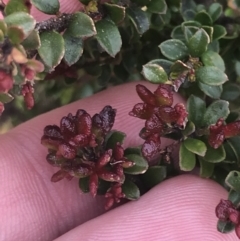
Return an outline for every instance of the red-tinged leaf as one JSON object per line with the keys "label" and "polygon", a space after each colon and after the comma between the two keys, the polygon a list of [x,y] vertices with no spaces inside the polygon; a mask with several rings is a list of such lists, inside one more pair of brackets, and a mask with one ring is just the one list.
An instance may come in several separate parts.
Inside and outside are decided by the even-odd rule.
{"label": "red-tinged leaf", "polygon": [[113,158],[117,161],[119,161],[123,159],[124,154],[124,150],[123,146],[119,143],[117,143],[114,148],[113,151]]}
{"label": "red-tinged leaf", "polygon": [[60,170],[52,176],[51,181],[53,182],[57,182],[63,179],[68,176],[68,173],[62,170]]}
{"label": "red-tinged leaf", "polygon": [[147,119],[151,117],[154,111],[154,107],[151,105],[149,105],[145,103],[139,103],[134,106],[132,111],[130,112],[129,113],[130,116],[137,117],[141,119]]}
{"label": "red-tinged leaf", "polygon": [[76,126],[73,120],[72,120],[68,117],[63,117],[60,122],[60,127],[62,135],[63,133],[64,138],[70,139],[70,138],[75,136],[76,132]]}
{"label": "red-tinged leaf", "polygon": [[43,72],[44,70],[44,65],[39,61],[34,59],[30,59],[26,64],[26,65],[28,68],[37,72]]}
{"label": "red-tinged leaf", "polygon": [[62,155],[63,157],[67,159],[71,159],[75,158],[75,157],[77,153],[76,148],[66,143],[63,143],[59,145],[58,149],[58,153]]}
{"label": "red-tinged leaf", "polygon": [[77,120],[77,126],[76,124],[77,129],[77,133],[86,135],[90,135],[92,126],[92,121],[91,116],[87,113],[83,113],[85,114],[80,115]]}
{"label": "red-tinged leaf", "polygon": [[112,151],[111,149],[107,151],[101,156],[100,157],[98,160],[97,165],[98,168],[100,168],[104,166],[108,163],[109,163],[110,160],[112,155]]}
{"label": "red-tinged leaf", "polygon": [[0,92],[7,92],[11,89],[13,88],[13,80],[11,76],[4,71],[2,70],[0,70]]}
{"label": "red-tinged leaf", "polygon": [[49,153],[46,158],[47,162],[51,165],[55,167],[61,167],[62,163],[64,162],[64,158],[61,156],[57,156],[56,154],[50,153]]}
{"label": "red-tinged leaf", "polygon": [[62,139],[63,138],[61,132],[60,128],[58,126],[54,125],[49,125],[45,127],[44,130],[44,135],[51,137],[60,138]]}
{"label": "red-tinged leaf", "polygon": [[80,135],[76,135],[73,139],[74,140],[70,141],[70,144],[75,146],[75,145],[79,147],[87,146],[89,143],[89,137],[87,135],[83,134],[78,134]]}
{"label": "red-tinged leaf", "polygon": [[171,106],[173,103],[173,91],[171,89],[172,87],[168,85],[166,85],[160,84],[155,92],[154,92],[156,103],[159,106],[165,105],[166,106]]}
{"label": "red-tinged leaf", "polygon": [[240,135],[240,122],[239,120],[228,124],[225,126],[224,127],[224,134],[226,138],[233,137],[239,135]]}
{"label": "red-tinged leaf", "polygon": [[94,174],[92,174],[89,179],[89,187],[90,193],[91,193],[93,197],[95,197],[97,193],[98,183],[98,175]]}
{"label": "red-tinged leaf", "polygon": [[139,84],[136,87],[137,94],[138,94],[142,101],[150,105],[156,106],[156,102],[154,94],[144,86]]}
{"label": "red-tinged leaf", "polygon": [[223,119],[219,119],[215,125],[210,126],[209,130],[210,132],[209,138],[208,139],[209,145],[215,149],[217,149],[223,142],[225,138],[224,132],[224,128],[223,124],[224,120]]}
{"label": "red-tinged leaf", "polygon": [[142,147],[142,153],[144,157],[148,160],[155,156],[160,152],[161,148],[161,144],[160,135],[158,134],[154,134],[147,138],[147,139],[144,143]]}
{"label": "red-tinged leaf", "polygon": [[229,209],[232,208],[234,209],[234,207],[231,201],[227,200],[225,200],[221,199],[220,203],[217,206],[215,210],[216,215],[219,220],[223,221],[227,221],[229,217]]}
{"label": "red-tinged leaf", "polygon": [[115,173],[109,171],[103,170],[102,170],[98,172],[98,176],[102,179],[109,182],[118,182],[122,183],[124,181],[123,178],[120,177]]}
{"label": "red-tinged leaf", "polygon": [[145,125],[146,130],[150,133],[161,133],[163,129],[163,127],[166,125],[162,122],[161,118],[160,120],[156,114],[153,114],[150,118],[146,120]]}
{"label": "red-tinged leaf", "polygon": [[57,150],[59,145],[62,143],[62,139],[54,137],[50,137],[46,135],[43,135],[41,139],[41,144],[48,148],[49,149]]}

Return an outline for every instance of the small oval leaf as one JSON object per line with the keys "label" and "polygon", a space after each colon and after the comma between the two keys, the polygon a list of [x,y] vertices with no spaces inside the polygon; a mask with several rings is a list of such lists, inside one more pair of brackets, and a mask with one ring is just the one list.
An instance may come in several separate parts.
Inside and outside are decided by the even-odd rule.
{"label": "small oval leaf", "polygon": [[120,51],[122,44],[122,40],[118,29],[116,25],[111,21],[103,19],[103,20],[98,21],[96,24],[97,33],[96,38],[101,47],[107,52],[110,56],[115,57],[116,54]]}
{"label": "small oval leaf", "polygon": [[137,174],[141,174],[145,173],[149,166],[147,161],[146,160],[146,159],[139,155],[135,154],[129,154],[124,157],[133,162],[134,162],[134,166],[133,166],[129,168],[126,168],[125,167],[124,172],[128,174],[132,174],[136,175]]}
{"label": "small oval leaf", "polygon": [[205,84],[210,85],[220,85],[228,81],[228,77],[227,76],[223,71],[218,68],[214,66],[204,66],[197,69],[196,73],[196,77],[197,81],[199,81]]}
{"label": "small oval leaf", "polygon": [[168,77],[167,74],[164,69],[160,66],[156,64],[149,64],[149,63],[143,66],[143,71],[142,71],[144,76],[149,82],[157,84],[162,83],[164,83],[168,81]]}
{"label": "small oval leaf", "polygon": [[205,161],[213,163],[218,163],[222,161],[226,158],[226,153],[224,148],[222,144],[218,149],[215,149],[208,145],[208,143],[205,143],[207,147],[207,151],[204,157],[203,158]]}
{"label": "small oval leaf", "polygon": [[209,50],[207,51],[206,52],[202,54],[201,59],[204,65],[207,66],[214,66],[218,68],[222,71],[225,71],[225,64],[221,56],[216,52]]}
{"label": "small oval leaf", "polygon": [[122,191],[125,195],[125,199],[126,198],[130,200],[136,200],[140,198],[140,191],[136,184],[131,181],[127,179],[126,179],[123,184],[122,187]]}
{"label": "small oval leaf", "polygon": [[217,230],[222,233],[228,233],[234,230],[235,226],[232,222],[230,222],[218,220],[217,226]]}
{"label": "small oval leaf", "polygon": [[60,5],[59,0],[31,0],[31,2],[36,8],[42,12],[46,13],[47,14],[57,14],[55,13],[59,12]]}
{"label": "small oval leaf", "polygon": [[193,170],[196,164],[196,158],[195,154],[191,152],[185,147],[184,143],[181,143],[179,153],[179,161],[180,169],[184,171],[189,171]]}
{"label": "small oval leaf", "polygon": [[105,147],[107,149],[113,149],[117,143],[118,143],[122,144],[126,136],[126,134],[122,132],[118,131],[112,131],[108,133],[105,139],[105,144],[106,142]]}
{"label": "small oval leaf", "polygon": [[189,53],[188,54],[188,49],[186,45],[181,41],[177,39],[171,39],[163,42],[159,45],[161,51],[164,56],[171,60],[175,61],[187,57]]}
{"label": "small oval leaf", "polygon": [[44,32],[40,34],[41,45],[39,49],[38,48],[38,52],[40,56],[44,62],[48,67],[53,68],[57,66],[60,62],[64,55],[65,50],[64,49],[64,41],[62,35],[54,31],[50,31],[52,32]]}
{"label": "small oval leaf", "polygon": [[226,184],[232,189],[238,192],[240,192],[240,172],[236,171],[230,171],[225,180]]}
{"label": "small oval leaf", "polygon": [[188,138],[183,142],[186,148],[190,151],[200,156],[204,156],[206,154],[207,148],[205,144],[205,143],[200,140],[192,138],[188,137],[190,138]]}

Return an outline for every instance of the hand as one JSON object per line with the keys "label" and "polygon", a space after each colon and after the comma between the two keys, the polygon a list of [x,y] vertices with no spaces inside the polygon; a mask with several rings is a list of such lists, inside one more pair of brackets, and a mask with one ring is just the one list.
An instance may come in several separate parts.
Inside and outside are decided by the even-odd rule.
{"label": "hand", "polygon": [[[234,232],[228,235],[220,234],[216,229],[215,207],[221,198],[227,198],[227,192],[217,184],[209,180],[205,180],[191,175],[183,175],[166,181],[151,190],[137,201],[129,203],[110,211],[103,215],[104,211],[103,199],[98,197],[94,199],[90,195],[81,193],[76,178],[71,181],[63,180],[57,183],[51,183],[50,178],[56,170],[45,161],[47,150],[40,144],[43,128],[49,124],[59,124],[60,118],[70,112],[75,113],[78,108],[86,109],[90,114],[95,114],[106,105],[110,104],[118,110],[114,129],[125,131],[128,135],[125,146],[141,144],[142,140],[138,137],[138,132],[143,125],[143,121],[127,116],[133,105],[139,101],[135,89],[135,82],[106,90],[90,97],[60,108],[40,116],[20,125],[8,133],[0,136],[0,151],[1,155],[0,168],[0,205],[1,209],[0,228],[0,240],[8,241],[21,240],[27,241],[38,240],[53,240],[57,237],[56,241],[87,240],[113,241],[122,240],[140,241],[149,240],[173,241],[232,240],[238,240]],[[66,1],[62,1],[63,6],[77,6],[71,5]],[[150,89],[156,88],[148,84]],[[179,97],[175,97],[177,103]]]}

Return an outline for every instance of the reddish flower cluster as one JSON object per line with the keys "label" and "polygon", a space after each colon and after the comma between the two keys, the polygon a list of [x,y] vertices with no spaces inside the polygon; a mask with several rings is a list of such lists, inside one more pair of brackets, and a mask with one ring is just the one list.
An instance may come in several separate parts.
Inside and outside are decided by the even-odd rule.
{"label": "reddish flower cluster", "polygon": [[236,234],[240,239],[240,212],[234,205],[230,200],[223,200],[223,198],[217,206],[215,211],[216,213],[217,218],[222,221],[226,221],[231,222],[235,225],[235,230]]}
{"label": "reddish flower cluster", "polygon": [[135,164],[124,157],[124,149],[120,143],[116,143],[115,148],[106,150],[105,145],[105,140],[114,123],[116,112],[117,111],[110,106],[106,106],[99,114],[95,114],[92,118],[85,110],[78,110],[75,116],[71,114],[62,118],[59,127],[55,125],[46,126],[44,130],[44,135],[42,136],[41,143],[49,149],[49,153],[47,156],[47,161],[54,166],[60,167],[59,171],[53,175],[51,181],[56,182],[64,178],[70,179],[74,177],[80,178],[89,177],[89,190],[92,195],[96,196],[98,188],[99,178],[108,182],[115,183],[108,191],[106,195],[107,201],[106,208],[110,208],[114,202],[119,202],[120,198],[124,197],[121,191],[121,186],[125,179],[123,168],[128,168]]}
{"label": "reddish flower cluster", "polygon": [[228,124],[224,124],[224,121],[221,117],[217,122],[216,124],[210,126],[209,130],[210,132],[209,136],[208,141],[210,145],[211,146],[216,149],[221,145],[226,138],[229,138],[235,136],[240,135],[240,121],[236,121]]}
{"label": "reddish flower cluster", "polygon": [[161,144],[160,137],[168,133],[172,132],[173,128],[184,128],[187,121],[187,116],[188,114],[183,104],[179,103],[172,107],[173,101],[173,93],[172,86],[168,85],[160,84],[154,93],[153,93],[144,86],[139,84],[136,86],[136,90],[139,96],[144,103],[139,103],[135,105],[133,109],[129,114],[135,117],[146,120],[145,127],[140,134],[145,140],[145,141],[142,147],[142,152],[145,158],[150,159],[161,151]]}

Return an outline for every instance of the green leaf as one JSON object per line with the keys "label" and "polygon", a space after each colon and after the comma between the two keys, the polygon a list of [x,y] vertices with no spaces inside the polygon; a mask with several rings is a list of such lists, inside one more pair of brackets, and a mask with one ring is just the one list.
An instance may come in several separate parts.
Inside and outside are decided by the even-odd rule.
{"label": "green leaf", "polygon": [[126,136],[126,134],[122,132],[118,131],[112,131],[110,132],[109,132],[105,139],[105,144],[106,142],[105,147],[107,149],[113,149],[117,143],[118,143],[122,144]]}
{"label": "green leaf", "polygon": [[135,154],[129,154],[124,157],[131,161],[135,163],[134,166],[133,166],[129,168],[125,168],[124,171],[125,173],[130,174],[136,175],[137,174],[141,174],[145,173],[148,168],[148,162],[142,156]]}
{"label": "green leaf", "polygon": [[20,44],[27,50],[35,50],[39,48],[40,46],[40,39],[38,31],[34,30],[30,33],[30,35]]}
{"label": "green leaf", "polygon": [[40,49],[39,47],[38,52],[40,56],[44,62],[48,67],[53,68],[57,66],[63,58],[65,50],[64,49],[64,41],[62,35],[54,31],[50,31],[52,32],[44,32],[40,34],[40,38],[41,44]]}
{"label": "green leaf", "polygon": [[236,137],[229,138],[227,141],[231,146],[233,150],[235,155],[236,155],[237,161],[238,166],[240,163],[240,150],[239,146],[240,140],[240,136],[236,136]]}
{"label": "green leaf", "polygon": [[[210,42],[212,42],[213,36],[213,27],[207,26],[202,26],[202,27],[206,32],[208,35],[210,39]],[[209,42],[208,46],[210,44]]]}
{"label": "green leaf", "polygon": [[217,53],[213,51],[210,50],[206,51],[206,52],[202,54],[201,59],[204,65],[207,66],[214,66],[218,68],[223,71],[225,71],[225,64],[221,56]]}
{"label": "green leaf", "polygon": [[189,42],[189,41],[193,36],[199,29],[199,27],[191,26],[185,26],[183,27],[184,31],[184,37],[187,42]]}
{"label": "green leaf", "polygon": [[217,230],[222,233],[228,233],[234,230],[235,226],[232,222],[230,222],[218,220],[217,225]]}
{"label": "green leaf", "polygon": [[122,187],[122,191],[125,195],[125,199],[126,198],[130,200],[136,200],[140,198],[140,191],[136,184],[131,181],[126,179],[123,184]]}
{"label": "green leaf", "polygon": [[200,177],[205,178],[210,178],[212,176],[214,169],[215,166],[214,163],[211,163],[204,160],[203,158],[199,157],[198,160],[199,158],[200,168],[200,174],[199,172]]}
{"label": "green leaf", "polygon": [[199,12],[195,15],[195,16],[194,20],[197,21],[203,25],[211,26],[212,24],[212,20],[210,15],[204,10],[203,10]]}
{"label": "green leaf", "polygon": [[221,16],[223,9],[222,10],[222,5],[219,3],[213,3],[209,6],[208,13],[209,13],[211,17],[213,22],[214,22]]}
{"label": "green leaf", "polygon": [[185,41],[185,38],[184,33],[182,29],[182,26],[180,25],[178,26],[177,26],[172,30],[171,34],[171,38],[181,40],[181,41]]}
{"label": "green leaf", "polygon": [[22,29],[16,26],[12,26],[8,28],[7,33],[7,34],[9,38],[12,43],[17,45],[21,43],[23,40],[25,36],[24,37],[24,33]]}
{"label": "green leaf", "polygon": [[191,152],[192,152],[200,156],[204,156],[206,154],[207,148],[205,144],[205,143],[200,140],[188,137],[187,139],[183,141],[184,146]]}
{"label": "green leaf", "polygon": [[232,189],[229,193],[228,196],[228,200],[230,200],[233,204],[234,206],[238,206],[240,202],[240,192],[236,192],[236,191]]}
{"label": "green leaf", "polygon": [[207,147],[207,151],[204,157],[203,158],[205,161],[213,163],[218,163],[223,161],[226,157],[225,149],[224,148],[222,144],[218,149],[216,149],[212,148],[208,143],[205,143]]}
{"label": "green leaf", "polygon": [[124,150],[124,156],[132,154],[135,154],[141,156],[142,154],[141,150],[141,146],[139,147],[129,147]]}
{"label": "green leaf", "polygon": [[226,29],[224,29],[226,28],[220,25],[214,25],[213,28],[213,40],[217,40],[223,38],[227,33]]}
{"label": "green leaf", "polygon": [[142,10],[140,9],[142,8],[136,8],[130,7],[132,8],[127,8],[127,12],[128,16],[132,22],[136,29],[139,34],[141,35],[147,31],[149,29],[150,25],[149,19],[146,12]]}
{"label": "green leaf", "polygon": [[85,178],[80,178],[79,181],[79,187],[83,193],[88,193],[89,191],[89,177],[83,177]]}
{"label": "green leaf", "polygon": [[28,6],[29,2],[29,0],[9,0],[5,7],[4,11],[6,15],[9,15],[15,12],[23,12],[30,13],[30,6]]}
{"label": "green leaf", "polygon": [[0,19],[0,30],[3,32],[4,36],[7,32],[7,25],[4,20]]}
{"label": "green leaf", "polygon": [[240,86],[237,84],[230,82],[229,82],[224,85],[223,92],[221,98],[228,101],[233,101],[240,97]]}
{"label": "green leaf", "polygon": [[216,100],[218,101],[214,101],[210,106],[209,105],[203,116],[202,121],[203,126],[208,126],[216,123],[219,118],[221,118],[226,119],[230,112],[229,109],[229,104],[227,101],[221,100]]}
{"label": "green leaf", "polygon": [[97,33],[96,38],[101,47],[107,52],[110,56],[115,57],[116,54],[120,51],[122,44],[122,42],[120,34],[118,29],[116,25],[111,21],[103,19],[103,20],[98,21],[96,24]]}
{"label": "green leaf", "polygon": [[111,18],[111,20],[117,24],[121,23],[124,20],[126,12],[125,14],[125,7],[117,5],[117,4],[104,3],[104,5],[106,8],[110,18]]}
{"label": "green leaf", "polygon": [[171,60],[175,61],[181,59],[182,59],[188,56],[188,49],[186,45],[181,41],[176,39],[171,39],[163,42],[159,45],[161,51],[164,56]]}
{"label": "green leaf", "polygon": [[69,24],[67,29],[68,35],[71,35],[72,37],[87,38],[96,35],[96,29],[93,20],[87,15],[81,12],[78,12],[74,14],[72,16]]}
{"label": "green leaf", "polygon": [[4,19],[8,27],[13,26],[14,26],[18,27],[22,29],[25,36],[24,38],[28,37],[29,35],[34,29],[36,22],[35,20],[30,14],[22,12],[17,12],[10,15],[9,15]]}
{"label": "green leaf", "polygon": [[192,95],[188,98],[187,102],[188,118],[191,121],[198,127],[201,125],[202,121],[202,117],[204,114],[206,110],[206,106],[205,101],[204,101],[200,98],[193,95]]}
{"label": "green leaf", "polygon": [[240,172],[233,170],[235,171],[230,171],[225,180],[226,184],[232,189],[238,192],[240,192]]}
{"label": "green leaf", "polygon": [[196,77],[197,81],[199,81],[205,84],[210,85],[220,85],[228,81],[228,77],[227,76],[223,71],[218,68],[214,66],[203,66],[198,69],[197,69],[196,73]]}
{"label": "green leaf", "polygon": [[64,60],[66,62],[68,66],[70,66],[76,63],[82,55],[83,53],[83,41],[81,38],[77,38],[72,36],[68,34],[68,31],[65,31],[65,32],[63,35],[65,45],[65,49]]}
{"label": "green leaf", "polygon": [[198,85],[201,90],[208,96],[214,99],[219,99],[221,95],[223,89],[222,85],[217,86],[209,85],[199,82],[198,81]]}
{"label": "green leaf", "polygon": [[14,98],[13,96],[8,93],[0,93],[0,102],[4,103],[8,103],[12,101]]}
{"label": "green leaf", "polygon": [[151,188],[155,186],[161,182],[165,179],[167,175],[167,171],[166,166],[151,166],[153,167],[149,167],[149,169],[142,175],[140,177],[144,184],[147,188]]}
{"label": "green leaf", "polygon": [[156,64],[160,66],[164,69],[167,74],[170,74],[171,70],[170,72],[171,67],[173,64],[173,62],[165,59],[153,59],[155,60],[151,60],[151,61],[147,63],[150,64]]}
{"label": "green leaf", "polygon": [[151,0],[149,4],[147,6],[148,11],[153,13],[162,14],[166,14],[167,9],[167,5],[165,0]]}
{"label": "green leaf", "polygon": [[193,170],[196,164],[196,158],[195,154],[191,152],[185,147],[184,143],[181,143],[180,147],[179,156],[179,161],[180,169],[184,171],[189,171]]}
{"label": "green leaf", "polygon": [[144,76],[149,82],[157,84],[162,83],[164,83],[168,81],[168,76],[164,69],[160,66],[156,64],[149,64],[149,63],[143,66],[143,70],[142,72]]}
{"label": "green leaf", "polygon": [[194,131],[195,133],[195,126],[193,122],[189,121],[188,121],[184,130],[181,131],[183,136],[187,137],[188,136],[192,134]]}
{"label": "green leaf", "polygon": [[42,12],[46,13],[47,14],[57,14],[55,13],[59,12],[60,5],[59,0],[31,0],[31,2],[36,8]]}
{"label": "green leaf", "polygon": [[204,29],[200,29],[189,39],[188,46],[189,52],[191,56],[196,57],[198,57],[202,55],[207,49],[209,42],[210,44],[210,39],[207,33]]}

